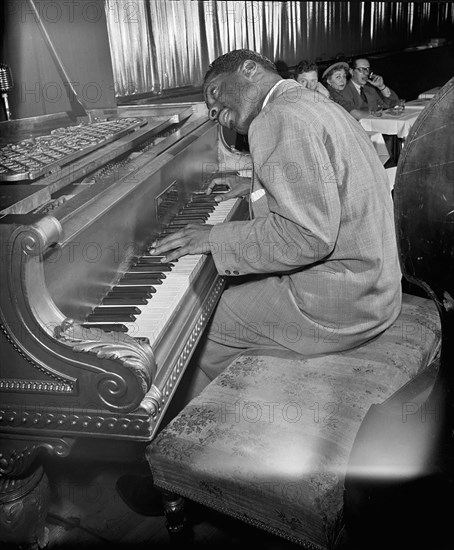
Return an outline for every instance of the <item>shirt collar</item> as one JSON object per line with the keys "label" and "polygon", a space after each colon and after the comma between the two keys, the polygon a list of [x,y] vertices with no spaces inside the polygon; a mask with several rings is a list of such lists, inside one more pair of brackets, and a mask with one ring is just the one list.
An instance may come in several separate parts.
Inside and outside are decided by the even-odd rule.
{"label": "shirt collar", "polygon": [[265,107],[269,100],[272,94],[278,86],[284,82],[285,82],[285,79],[280,79],[282,80],[277,81],[273,87],[270,90],[266,96],[262,105],[262,109]]}
{"label": "shirt collar", "polygon": [[361,94],[361,90],[362,86],[356,83],[352,80],[351,81],[352,83],[355,87],[359,94],[360,92]]}

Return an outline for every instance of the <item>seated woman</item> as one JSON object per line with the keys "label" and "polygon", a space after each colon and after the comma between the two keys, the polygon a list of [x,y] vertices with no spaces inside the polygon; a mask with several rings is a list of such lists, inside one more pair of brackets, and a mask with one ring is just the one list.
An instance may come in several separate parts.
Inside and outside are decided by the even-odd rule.
{"label": "seated woman", "polygon": [[[374,74],[371,70],[369,61],[365,58],[357,58],[352,61],[351,68],[345,63],[341,63],[351,78],[347,81],[346,77],[339,80],[339,86],[337,83],[331,84],[333,77],[329,75],[340,64],[335,64],[327,68],[323,75],[327,78],[331,98],[338,103],[349,112],[352,116],[358,120],[368,116],[371,112],[395,106],[399,100],[397,94],[385,84],[382,76]],[[330,90],[330,85],[335,89]]]}
{"label": "seated woman", "polygon": [[328,67],[322,74],[322,80],[325,84],[331,98],[335,101],[340,103],[341,93],[347,85],[347,78],[349,66],[346,62],[338,61]]}
{"label": "seated woman", "polygon": [[297,67],[297,72],[295,78],[298,82],[308,89],[316,91],[328,98],[329,94],[328,90],[318,81],[318,72],[317,65],[313,62],[302,60]]}

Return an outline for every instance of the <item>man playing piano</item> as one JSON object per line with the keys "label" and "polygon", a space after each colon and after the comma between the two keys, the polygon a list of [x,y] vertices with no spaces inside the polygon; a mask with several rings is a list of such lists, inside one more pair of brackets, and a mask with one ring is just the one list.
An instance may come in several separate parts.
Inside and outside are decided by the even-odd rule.
{"label": "man playing piano", "polygon": [[[204,95],[211,119],[248,137],[254,170],[252,179],[240,178],[228,180],[231,190],[219,199],[249,195],[251,220],[234,221],[212,226],[194,224],[153,244],[152,253],[165,256],[168,262],[187,254],[211,254],[219,273],[229,277],[229,283],[223,294],[195,358],[199,368],[194,388],[195,394],[215,377],[240,353],[251,348],[286,349],[308,356],[353,348],[376,336],[392,324],[401,310],[401,274],[398,260],[392,202],[386,173],[366,133],[342,107],[331,101],[321,102],[295,81],[282,79],[271,61],[259,54],[248,50],[236,50],[221,56],[212,63],[204,78]],[[209,194],[216,183],[215,179],[206,190]]]}

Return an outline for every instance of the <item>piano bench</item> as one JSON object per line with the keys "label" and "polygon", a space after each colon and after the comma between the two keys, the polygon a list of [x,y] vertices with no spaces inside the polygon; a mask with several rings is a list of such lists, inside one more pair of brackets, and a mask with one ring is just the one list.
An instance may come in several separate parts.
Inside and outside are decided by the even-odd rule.
{"label": "piano bench", "polygon": [[350,351],[310,358],[305,358],[293,353],[246,352],[234,361],[172,420],[147,448],[147,457],[156,487],[166,493],[187,498],[313,550],[339,548],[344,532],[344,482],[351,450],[358,430],[371,405],[383,402],[434,361],[439,349],[441,338],[438,312],[432,300],[404,294],[402,311],[395,323],[376,339]]}

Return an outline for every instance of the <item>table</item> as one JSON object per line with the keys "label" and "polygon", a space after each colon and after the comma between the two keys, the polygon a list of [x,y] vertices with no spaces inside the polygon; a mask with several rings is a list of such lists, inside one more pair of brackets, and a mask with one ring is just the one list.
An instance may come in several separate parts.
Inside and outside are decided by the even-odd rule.
{"label": "table", "polygon": [[406,102],[406,106],[410,107],[411,108],[418,108],[422,111],[430,102],[430,98],[424,98],[418,97],[418,99],[413,100]]}
{"label": "table", "polygon": [[411,105],[409,101],[409,105],[406,105],[405,112],[395,115],[393,109],[384,110],[381,117],[376,117],[371,115],[360,120],[361,125],[367,132],[378,133],[397,136],[399,138],[405,139],[408,135],[410,129],[413,125],[424,107],[425,106]]}
{"label": "table", "polygon": [[367,131],[367,133],[372,142],[377,153],[383,165],[389,160],[390,156],[387,148],[382,134],[378,132]]}
{"label": "table", "polygon": [[[373,144],[384,165],[391,158],[391,164],[397,165],[401,150],[405,139],[408,135],[411,128],[426,105],[427,100],[415,100],[407,103],[405,109],[401,114],[396,114],[395,109],[388,109],[383,112],[381,117],[370,116],[363,118],[359,121],[361,125],[370,136],[375,136],[378,132],[384,140],[388,154],[388,158],[384,155],[382,145]],[[373,137],[370,138],[374,141]]]}
{"label": "table", "polygon": [[421,93],[420,95],[419,93],[418,99],[432,99],[435,95],[440,89],[442,87],[438,86]]}

